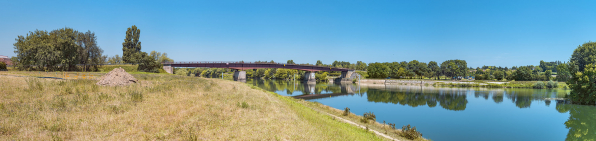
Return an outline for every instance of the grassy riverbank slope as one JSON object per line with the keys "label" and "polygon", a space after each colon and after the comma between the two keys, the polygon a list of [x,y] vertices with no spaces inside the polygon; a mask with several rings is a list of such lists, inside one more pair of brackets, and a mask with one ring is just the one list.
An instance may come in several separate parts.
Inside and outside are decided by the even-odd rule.
{"label": "grassy riverbank slope", "polygon": [[[0,140],[159,140],[384,140],[370,132],[336,120],[289,98],[263,91],[254,89],[243,83],[225,80],[188,77],[164,74],[133,74],[141,83],[124,87],[105,87],[94,85],[98,81],[90,79],[62,80],[27,77],[18,77],[14,75],[34,75],[27,72],[8,72],[0,72],[0,120]],[[42,76],[50,74],[37,73]]]}

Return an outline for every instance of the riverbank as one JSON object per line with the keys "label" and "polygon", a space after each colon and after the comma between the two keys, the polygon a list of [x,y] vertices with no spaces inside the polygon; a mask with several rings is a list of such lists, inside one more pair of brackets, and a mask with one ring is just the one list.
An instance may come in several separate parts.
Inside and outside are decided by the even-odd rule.
{"label": "riverbank", "polygon": [[[461,81],[439,80],[419,80],[397,79],[364,79],[356,83],[367,84],[375,84],[394,85],[398,85],[421,86],[428,86],[451,87],[475,87],[496,88],[525,88],[536,89],[534,88],[543,89],[549,89],[545,85],[549,81]],[[565,82],[554,82],[557,83],[556,88],[551,89],[569,89]],[[542,82],[542,87],[536,87],[536,83]]]}
{"label": "riverbank", "polygon": [[[133,85],[122,87],[104,87],[95,85],[96,81],[93,77],[89,77],[64,80],[9,76],[0,71],[0,120],[0,140],[175,140],[388,140],[363,129],[339,121],[310,107],[307,101],[302,101],[253,88],[243,83],[217,79],[189,77],[165,74],[131,74],[141,81]],[[16,72],[12,71],[10,75],[41,76],[62,75],[54,73],[44,73]]]}

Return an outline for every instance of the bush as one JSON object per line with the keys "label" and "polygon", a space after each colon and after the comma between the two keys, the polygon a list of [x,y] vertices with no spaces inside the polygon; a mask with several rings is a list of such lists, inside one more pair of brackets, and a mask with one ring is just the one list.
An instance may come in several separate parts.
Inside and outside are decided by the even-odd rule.
{"label": "bush", "polygon": [[416,130],[416,127],[412,127],[408,124],[407,126],[403,126],[402,129],[402,131],[400,135],[401,136],[406,138],[412,140],[422,137],[422,134]]}
{"label": "bush", "polygon": [[147,72],[159,73],[159,69],[163,67],[162,66],[161,63],[159,63],[152,57],[145,52],[142,52],[141,59],[139,62],[138,68],[138,71]]}
{"label": "bush", "polygon": [[7,68],[7,67],[6,63],[2,62],[0,62],[0,70],[6,70]]}
{"label": "bush", "polygon": [[557,88],[558,87],[558,83],[557,82],[553,82],[552,80],[550,81],[548,81],[546,85],[546,87],[550,89],[551,88]]}
{"label": "bush", "polygon": [[593,91],[596,90],[596,85],[594,85],[594,83],[596,79],[596,66],[594,65],[586,65],[585,71],[581,72],[577,71],[576,69],[572,69],[572,78],[567,81],[567,84],[571,90],[569,97],[573,104],[594,105],[596,104],[596,93]]}
{"label": "bush", "polygon": [[343,116],[348,116],[350,113],[350,109],[347,107],[344,109]]}
{"label": "bush", "polygon": [[364,118],[368,120],[371,120],[376,121],[376,116],[373,114],[375,113],[369,112],[365,113],[364,114]]}
{"label": "bush", "polygon": [[540,89],[541,89],[545,88],[545,84],[544,83],[540,81],[541,82],[538,82],[534,83],[533,88]]}

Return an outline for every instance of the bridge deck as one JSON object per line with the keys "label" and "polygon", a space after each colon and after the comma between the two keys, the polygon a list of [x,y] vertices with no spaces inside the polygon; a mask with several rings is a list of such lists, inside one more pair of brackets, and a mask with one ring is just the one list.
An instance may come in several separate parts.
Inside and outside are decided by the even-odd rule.
{"label": "bridge deck", "polygon": [[290,64],[272,63],[257,63],[247,62],[249,63],[241,62],[167,62],[165,63],[161,63],[165,66],[178,67],[199,67],[222,68],[226,68],[242,70],[252,69],[267,68],[278,68],[293,69],[307,71],[352,71],[352,70],[344,68],[325,67],[321,66],[307,65]]}

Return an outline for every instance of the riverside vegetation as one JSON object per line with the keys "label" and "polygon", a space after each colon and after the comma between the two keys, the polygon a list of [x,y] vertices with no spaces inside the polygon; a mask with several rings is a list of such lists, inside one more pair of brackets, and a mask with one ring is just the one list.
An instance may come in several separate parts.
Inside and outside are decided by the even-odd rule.
{"label": "riverside vegetation", "polygon": [[[46,79],[30,77],[16,77],[14,76],[42,75],[46,73],[8,71],[11,73],[0,72],[0,109],[0,140],[134,140],[138,139],[153,140],[314,140],[383,140],[370,132],[336,120],[317,111],[321,109],[329,111],[333,110],[316,103],[285,97],[237,82],[215,79],[188,77],[165,74],[131,74],[141,81],[133,85],[118,87],[96,86],[96,80],[83,79],[69,80]],[[357,118],[352,113],[350,117]],[[368,126],[373,129],[377,126]]]}

